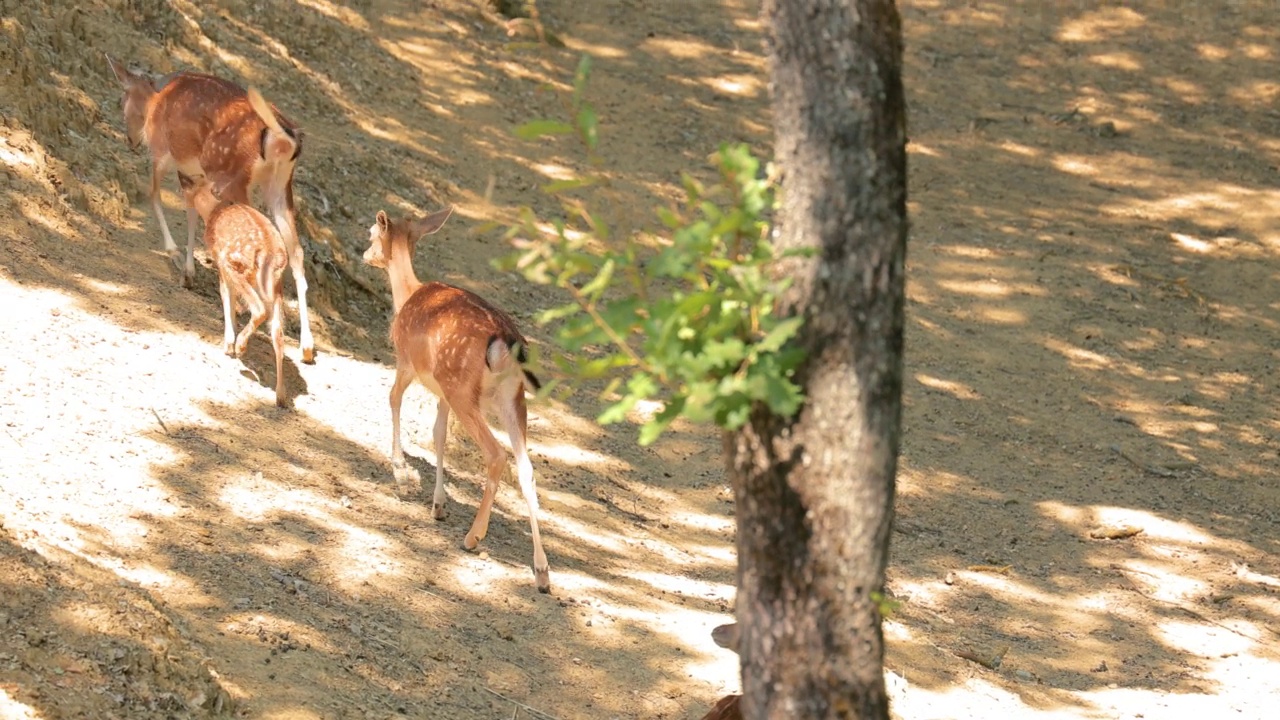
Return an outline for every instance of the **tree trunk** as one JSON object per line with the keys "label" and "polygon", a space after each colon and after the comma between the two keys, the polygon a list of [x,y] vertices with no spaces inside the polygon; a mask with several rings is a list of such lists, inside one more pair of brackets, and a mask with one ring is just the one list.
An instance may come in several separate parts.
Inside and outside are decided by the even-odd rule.
{"label": "tree trunk", "polygon": [[784,173],[778,249],[813,247],[815,254],[787,269],[796,282],[785,301],[789,312],[805,314],[807,320],[796,342],[809,353],[796,378],[808,397],[799,415],[786,420],[758,410],[744,428],[725,436],[728,470],[734,484],[738,526],[740,651],[743,683],[742,714],[745,719],[888,718],[888,704],[883,677],[883,642],[877,598],[884,585],[900,434],[906,231],[905,109],[901,78],[901,26],[893,0],[765,0],[762,13],[766,22],[776,133],[776,156]]}

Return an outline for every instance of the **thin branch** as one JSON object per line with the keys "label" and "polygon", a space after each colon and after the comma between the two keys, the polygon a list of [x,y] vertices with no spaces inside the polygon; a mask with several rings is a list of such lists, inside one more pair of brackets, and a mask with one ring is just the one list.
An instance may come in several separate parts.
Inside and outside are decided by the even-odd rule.
{"label": "thin branch", "polygon": [[609,338],[611,342],[618,346],[637,367],[647,372],[651,369],[646,364],[625,341],[600,315],[596,309],[594,303],[588,301],[578,288],[570,284],[567,288],[575,300]]}
{"label": "thin branch", "polygon": [[164,422],[154,407],[148,408],[150,409],[157,422],[166,436],[172,436],[172,434],[169,430]]}
{"label": "thin branch", "polygon": [[522,709],[531,714],[548,720],[559,720],[558,718],[527,705],[514,700],[486,686],[481,685],[482,689],[503,700],[511,703],[519,709]]}

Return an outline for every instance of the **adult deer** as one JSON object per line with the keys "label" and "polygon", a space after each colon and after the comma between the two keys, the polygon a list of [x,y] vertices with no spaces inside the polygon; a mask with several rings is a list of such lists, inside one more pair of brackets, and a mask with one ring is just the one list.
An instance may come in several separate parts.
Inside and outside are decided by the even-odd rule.
{"label": "adult deer", "polygon": [[[191,177],[203,175],[210,181],[215,197],[249,205],[251,189],[259,188],[285,243],[298,296],[300,328],[299,341],[303,362],[313,363],[315,350],[309,320],[303,251],[297,235],[292,184],[294,170],[302,145],[302,132],[254,91],[247,91],[231,81],[209,75],[184,71],[168,75],[156,82],[143,73],[132,71],[107,56],[109,66],[124,88],[122,107],[130,146],[147,145],[151,156],[150,201],[161,228],[165,250],[176,260],[179,253],[164,216],[159,193],[161,180],[174,169]],[[190,288],[194,277],[195,209],[187,206],[188,243],[183,270],[183,285]]]}
{"label": "adult deer", "polygon": [[487,533],[492,505],[501,481],[509,471],[509,459],[489,427],[486,414],[496,415],[509,437],[516,461],[518,483],[528,506],[534,555],[533,567],[537,589],[545,594],[550,591],[548,562],[541,543],[538,521],[538,502],[532,464],[527,451],[526,387],[539,388],[538,379],[524,367],[527,343],[510,316],[472,292],[438,282],[420,283],[411,264],[418,239],[439,230],[453,210],[449,207],[419,219],[392,221],[380,210],[370,231],[370,245],[363,257],[366,264],[387,270],[395,312],[390,333],[396,356],[396,375],[389,395],[393,430],[392,463],[397,485],[417,482],[416,472],[406,465],[400,438],[400,407],[405,390],[416,380],[438,398],[433,438],[437,466],[432,508],[436,520],[445,517],[444,460],[449,415],[451,410],[484,454],[487,480],[478,511],[463,545],[472,551]]}
{"label": "adult deer", "polygon": [[[205,223],[204,239],[217,269],[224,317],[224,350],[231,358],[243,355],[249,338],[270,313],[270,326],[276,369],[276,405],[287,408],[283,370],[283,273],[288,264],[287,250],[278,230],[265,215],[249,205],[222,200],[214,196],[211,183],[205,177],[193,178],[179,172],[179,180],[188,206],[196,210]],[[250,311],[250,318],[237,337],[234,327],[235,312],[241,303]]]}

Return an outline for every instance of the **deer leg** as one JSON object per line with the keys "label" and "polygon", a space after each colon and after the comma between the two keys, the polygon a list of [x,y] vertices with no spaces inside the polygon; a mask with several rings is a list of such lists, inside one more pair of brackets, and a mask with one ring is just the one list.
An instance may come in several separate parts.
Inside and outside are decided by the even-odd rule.
{"label": "deer leg", "polygon": [[224,323],[224,350],[227,356],[236,357],[234,323],[234,292],[220,271],[219,276],[219,290],[223,307]]}
{"label": "deer leg", "polygon": [[474,521],[464,540],[464,547],[469,550],[474,550],[478,544],[487,534],[493,502],[502,479],[508,470],[508,461],[505,453],[485,422],[481,409],[474,405],[463,412],[457,408],[467,406],[451,403],[464,427],[481,448],[486,463],[486,483],[481,501]]}
{"label": "deer leg", "polygon": [[293,250],[290,254],[290,264],[297,291],[299,312],[299,322],[300,326],[299,343],[303,362],[309,364],[315,364],[315,348],[310,326],[307,299],[307,293],[308,285],[305,276],[303,251],[296,238]]}
{"label": "deer leg", "polygon": [[306,295],[308,288],[304,267],[305,259],[296,227],[291,186],[287,186],[283,191],[263,189],[274,218],[274,223],[282,235],[288,252],[291,272],[295,283],[298,299],[300,332],[299,342],[303,363],[314,364],[315,349],[309,321],[309,314]]}
{"label": "deer leg", "polygon": [[434,446],[436,457],[436,478],[433,496],[433,515],[436,520],[443,520],[446,516],[445,506],[447,498],[445,490],[444,470],[445,452],[447,444],[447,433],[450,408],[447,402],[442,398],[438,398],[436,419],[433,432],[434,436]]}
{"label": "deer leg", "polygon": [[499,410],[500,419],[510,438],[516,461],[517,475],[521,491],[528,507],[534,556],[533,565],[536,586],[539,592],[550,593],[549,564],[541,543],[538,520],[539,506],[532,464],[527,451],[526,431],[527,425],[527,411],[523,396],[523,384],[517,388],[515,398],[510,404],[501,406]]}
{"label": "deer leg", "polygon": [[188,237],[187,241],[185,262],[183,276],[183,287],[189,289],[193,287],[195,270],[194,259],[194,252],[196,240],[196,226],[199,219],[198,213],[194,207],[187,207],[186,213]]}
{"label": "deer leg", "polygon": [[289,407],[289,402],[286,396],[283,369],[284,348],[283,329],[283,296],[278,292],[274,295],[271,319],[271,336],[276,368],[276,402],[277,406],[284,408]]}
{"label": "deer leg", "polygon": [[405,392],[414,379],[413,368],[406,363],[398,362],[394,381],[390,393],[390,401],[393,430],[392,461],[393,475],[399,492],[403,488],[410,490],[420,485],[420,476],[417,471],[405,462],[403,450],[401,443],[400,420],[402,400]]}
{"label": "deer leg", "polygon": [[153,158],[149,198],[161,229],[163,241],[163,249],[170,255],[176,266],[178,250],[167,223],[160,198],[160,187],[162,179],[174,168],[172,159],[167,156],[163,158]]}
{"label": "deer leg", "polygon": [[250,313],[249,321],[241,330],[236,339],[235,348],[237,356],[242,356],[245,352],[249,338],[267,317],[267,306],[259,294],[250,287],[239,287],[240,294],[245,300]]}

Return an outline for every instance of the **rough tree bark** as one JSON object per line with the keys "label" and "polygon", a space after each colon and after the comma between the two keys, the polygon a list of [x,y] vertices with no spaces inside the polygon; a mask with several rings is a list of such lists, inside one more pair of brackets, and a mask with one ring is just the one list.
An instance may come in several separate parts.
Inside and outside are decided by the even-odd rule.
{"label": "rough tree bark", "polygon": [[883,590],[900,434],[906,231],[905,109],[901,77],[901,26],[893,0],[763,0],[776,133],[775,153],[785,175],[778,221],[778,247],[814,247],[816,254],[791,268],[796,281],[786,303],[808,319],[797,341],[809,354],[797,377],[808,397],[800,414],[788,420],[758,411],[745,428],[725,436],[728,468],[735,490],[738,529],[740,650],[745,719],[888,718],[888,703],[883,678],[883,639],[875,594]]}

